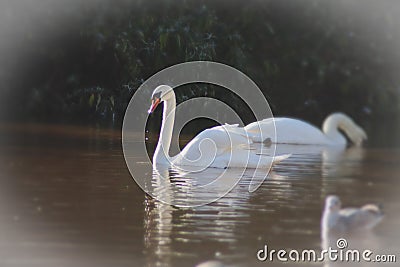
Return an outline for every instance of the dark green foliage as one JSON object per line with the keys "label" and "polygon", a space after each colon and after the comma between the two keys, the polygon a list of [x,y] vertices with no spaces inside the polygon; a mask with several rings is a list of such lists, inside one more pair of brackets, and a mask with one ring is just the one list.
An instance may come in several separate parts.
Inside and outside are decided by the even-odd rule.
{"label": "dark green foliage", "polygon": [[[364,121],[381,120],[384,116],[393,118],[399,111],[399,81],[398,68],[400,61],[397,45],[400,38],[398,27],[399,18],[396,13],[397,3],[392,1],[318,1],[314,0],[282,1],[267,0],[263,1],[107,1],[88,6],[72,8],[69,13],[60,13],[59,19],[68,21],[68,26],[45,33],[55,36],[33,43],[26,39],[25,53],[31,57],[23,63],[29,65],[16,74],[22,81],[8,85],[12,89],[5,95],[11,99],[11,105],[21,107],[13,114],[17,118],[31,118],[43,120],[88,120],[100,122],[120,121],[131,96],[143,81],[159,70],[177,63],[195,60],[210,60],[225,63],[241,70],[256,82],[269,100],[275,114],[299,117],[319,123],[328,113],[340,110]],[[178,94],[178,101],[197,95],[221,96],[209,86],[194,85],[184,94]],[[31,23],[44,20],[55,21],[57,16],[44,13]],[[234,100],[230,102],[240,109],[240,102]]]}

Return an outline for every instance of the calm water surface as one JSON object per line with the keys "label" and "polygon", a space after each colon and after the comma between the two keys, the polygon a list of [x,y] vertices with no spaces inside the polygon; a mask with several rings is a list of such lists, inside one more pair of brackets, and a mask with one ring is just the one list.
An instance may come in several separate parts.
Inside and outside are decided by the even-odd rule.
{"label": "calm water surface", "polygon": [[[370,202],[384,203],[386,215],[382,223],[370,234],[365,236],[366,245],[377,253],[395,254],[400,261],[400,193],[400,150],[393,148],[386,149],[374,148],[351,148],[343,151],[297,146],[278,146],[278,153],[293,152],[292,158],[274,167],[268,178],[256,192],[248,193],[251,174],[247,173],[227,196],[211,204],[194,208],[177,208],[161,203],[146,195],[131,178],[122,153],[120,131],[66,126],[10,125],[0,127],[0,266],[192,266],[208,260],[217,260],[228,266],[279,266],[278,262],[259,262],[256,257],[257,251],[267,245],[272,249],[312,249],[321,250],[320,229],[320,218],[325,195],[334,193],[340,196],[345,206],[358,206]],[[187,196],[184,189],[192,184],[193,178],[181,173],[170,171],[168,185],[156,193],[184,203],[188,198],[205,197],[204,192]],[[143,166],[142,175],[157,186],[157,179],[147,166]],[[216,171],[212,170],[196,175],[196,179],[212,179]],[[284,266],[323,266],[323,263],[289,263]],[[234,180],[240,174],[230,169],[228,173]],[[367,266],[398,266],[394,264],[375,265],[371,263]],[[145,161],[138,157],[129,160]]]}

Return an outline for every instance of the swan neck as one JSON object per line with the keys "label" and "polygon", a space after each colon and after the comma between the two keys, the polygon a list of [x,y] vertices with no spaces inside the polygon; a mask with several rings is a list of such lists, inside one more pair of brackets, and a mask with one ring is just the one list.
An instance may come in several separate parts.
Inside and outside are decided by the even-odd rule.
{"label": "swan neck", "polygon": [[160,132],[160,136],[158,142],[153,159],[153,164],[169,164],[170,162],[169,151],[171,143],[172,136],[175,116],[175,110],[176,104],[175,93],[171,97],[164,101],[163,106],[163,115],[161,128]]}
{"label": "swan neck", "polygon": [[335,116],[335,114],[326,118],[323,124],[323,131],[325,134],[333,144],[339,145],[343,145],[345,146],[347,142],[345,137],[343,135],[339,130],[339,125],[341,124],[341,120],[339,116]]}

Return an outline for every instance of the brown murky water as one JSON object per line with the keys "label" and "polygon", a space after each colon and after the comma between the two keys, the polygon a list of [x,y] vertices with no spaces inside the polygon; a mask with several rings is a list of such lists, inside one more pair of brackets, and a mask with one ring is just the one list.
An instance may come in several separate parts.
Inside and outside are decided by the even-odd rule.
{"label": "brown murky water", "polygon": [[[208,260],[217,260],[228,266],[277,266],[279,262],[258,262],[256,252],[267,244],[270,249],[321,249],[320,230],[319,226],[323,201],[327,194],[338,194],[346,206],[357,206],[370,202],[384,203],[386,216],[383,221],[366,239],[369,247],[377,253],[395,254],[400,261],[400,234],[398,227],[400,220],[400,179],[400,149],[358,148],[343,151],[297,146],[282,146],[278,148],[279,152],[291,151],[293,155],[290,159],[274,167],[269,177],[258,190],[252,193],[247,192],[249,180],[245,176],[227,196],[211,204],[191,209],[176,208],[159,202],[146,195],[131,178],[123,158],[119,131],[63,126],[9,125],[0,127],[0,266],[192,266]],[[323,266],[323,263],[303,263],[288,263],[284,266]],[[186,198],[182,192],[169,192],[176,198]],[[144,176],[152,179],[152,172],[143,172]],[[170,173],[172,181],[179,174]],[[191,177],[178,177],[180,182]],[[398,266],[387,263],[379,266]]]}

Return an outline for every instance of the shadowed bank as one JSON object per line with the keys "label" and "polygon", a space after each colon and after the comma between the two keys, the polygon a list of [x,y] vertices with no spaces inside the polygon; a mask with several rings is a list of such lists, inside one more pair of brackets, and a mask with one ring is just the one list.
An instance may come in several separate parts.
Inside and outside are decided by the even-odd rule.
{"label": "shadowed bank", "polygon": [[[398,11],[399,7],[394,1],[366,1],[361,4],[356,1],[298,1],[287,3],[279,1],[157,1],[150,4],[144,1],[60,1],[56,4],[51,1],[24,1],[2,3],[0,43],[2,119],[6,120],[102,124],[119,128],[128,102],[141,83],[159,70],[181,62],[197,60],[217,61],[239,69],[255,81],[269,101],[275,115],[301,118],[319,125],[329,113],[340,111],[363,123],[368,132],[382,132],[386,138],[376,138],[372,133],[370,142],[391,144],[398,131],[399,111],[399,57],[398,46],[400,39]],[[228,101],[235,110],[241,110],[244,106],[239,98],[213,86],[197,84],[177,90],[177,103],[191,97],[205,95]],[[157,130],[159,123],[149,124],[150,130]],[[200,130],[193,126],[188,132]]]}

